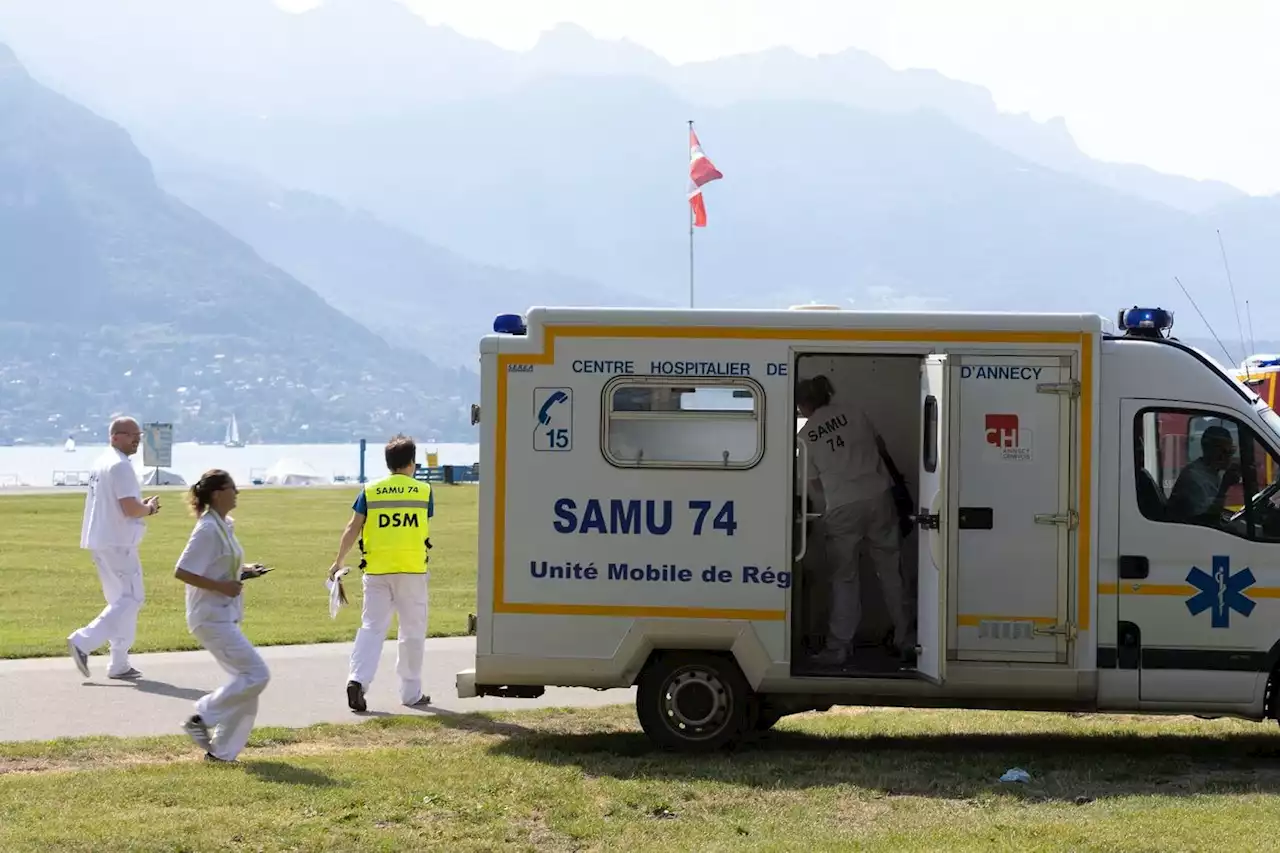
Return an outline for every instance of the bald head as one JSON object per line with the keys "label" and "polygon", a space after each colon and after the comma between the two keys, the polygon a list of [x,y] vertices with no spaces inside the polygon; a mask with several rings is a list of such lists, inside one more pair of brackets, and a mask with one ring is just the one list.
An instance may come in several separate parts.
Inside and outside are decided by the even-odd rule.
{"label": "bald head", "polygon": [[123,433],[140,432],[140,426],[135,418],[127,417],[118,417],[111,422],[109,431],[112,436]]}
{"label": "bald head", "polygon": [[141,439],[141,431],[139,423],[133,417],[120,417],[113,420],[110,425],[109,432],[111,446],[127,456],[131,456],[136,453]]}

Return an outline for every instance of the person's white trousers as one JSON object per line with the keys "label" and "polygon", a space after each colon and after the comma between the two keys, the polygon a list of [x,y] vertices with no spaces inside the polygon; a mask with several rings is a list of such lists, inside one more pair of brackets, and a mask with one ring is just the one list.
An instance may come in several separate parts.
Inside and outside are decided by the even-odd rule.
{"label": "person's white trousers", "polygon": [[138,615],[145,599],[142,568],[136,547],[116,547],[91,550],[91,555],[99,575],[106,606],[92,622],[70,635],[69,639],[85,654],[91,654],[105,643],[110,643],[111,660],[107,675],[123,674],[130,669],[129,652],[135,638]]}
{"label": "person's white trousers", "polygon": [[828,511],[825,516],[827,558],[832,567],[828,647],[848,646],[854,638],[861,618],[861,574],[864,569],[860,551],[865,545],[870,569],[876,573],[895,632],[895,640],[900,645],[908,643],[910,619],[906,610],[899,564],[900,537],[895,506],[891,493],[887,491],[876,497],[847,504]]}
{"label": "person's white trousers", "polygon": [[211,733],[210,753],[221,760],[234,760],[246,744],[253,727],[259,704],[259,697],[269,682],[270,674],[266,664],[235,622],[200,624],[191,630],[202,645],[233,678],[215,691],[204,696],[195,703],[196,711]]}
{"label": "person's white trousers", "polygon": [[399,676],[401,702],[407,705],[417,702],[422,695],[422,668],[428,617],[428,578],[426,574],[398,574],[374,575],[364,574],[363,581],[362,625],[356,636],[352,653],[349,679],[360,684],[367,694],[377,671],[383,642],[387,635],[393,614],[398,617],[398,639],[397,672]]}

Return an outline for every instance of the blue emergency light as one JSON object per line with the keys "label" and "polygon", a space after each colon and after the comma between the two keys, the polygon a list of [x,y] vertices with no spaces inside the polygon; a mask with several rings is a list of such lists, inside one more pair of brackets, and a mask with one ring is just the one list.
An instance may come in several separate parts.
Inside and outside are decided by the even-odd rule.
{"label": "blue emergency light", "polygon": [[498,334],[523,335],[527,333],[527,328],[525,324],[523,316],[518,314],[500,314],[495,319],[493,323],[493,331]]}
{"label": "blue emergency light", "polygon": [[1160,308],[1141,308],[1136,305],[1130,309],[1123,310],[1119,313],[1118,322],[1119,328],[1124,330],[1127,336],[1138,337],[1159,338],[1173,326],[1173,313]]}

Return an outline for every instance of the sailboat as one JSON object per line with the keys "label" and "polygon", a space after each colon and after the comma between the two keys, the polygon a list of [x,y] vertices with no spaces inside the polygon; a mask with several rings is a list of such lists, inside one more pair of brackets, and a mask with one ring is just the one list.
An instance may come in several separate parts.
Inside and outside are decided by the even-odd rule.
{"label": "sailboat", "polygon": [[64,445],[64,451],[70,453],[75,452],[76,448],[74,437],[75,436],[69,435]]}
{"label": "sailboat", "polygon": [[244,446],[244,442],[240,439],[236,417],[232,413],[227,429],[224,445],[229,448],[238,448]]}

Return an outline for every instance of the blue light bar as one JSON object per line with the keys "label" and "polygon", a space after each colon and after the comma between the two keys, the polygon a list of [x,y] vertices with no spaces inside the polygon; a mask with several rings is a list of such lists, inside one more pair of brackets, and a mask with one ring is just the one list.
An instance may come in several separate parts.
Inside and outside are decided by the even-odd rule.
{"label": "blue light bar", "polygon": [[1129,334],[1146,335],[1158,334],[1173,328],[1173,313],[1160,308],[1142,308],[1135,305],[1133,308],[1121,311],[1118,320],[1118,326]]}
{"label": "blue light bar", "polygon": [[498,334],[524,335],[527,331],[524,319],[520,314],[500,314],[495,319],[493,323],[493,331]]}

